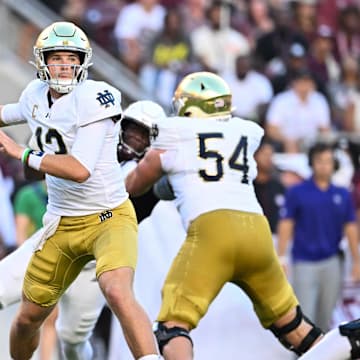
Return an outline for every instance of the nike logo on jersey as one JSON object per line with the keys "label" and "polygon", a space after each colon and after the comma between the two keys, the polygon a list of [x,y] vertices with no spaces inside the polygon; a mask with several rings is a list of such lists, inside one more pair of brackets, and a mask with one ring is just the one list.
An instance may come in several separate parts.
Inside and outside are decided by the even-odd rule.
{"label": "nike logo on jersey", "polygon": [[113,215],[112,211],[108,210],[104,212],[102,212],[99,216],[100,222],[102,222],[112,217]]}
{"label": "nike logo on jersey", "polygon": [[95,99],[97,100],[101,103],[100,104],[105,106],[105,108],[108,108],[110,105],[111,103],[114,107],[115,103],[115,99],[112,93],[107,90],[106,90],[102,93],[99,92],[97,95],[99,96]]}

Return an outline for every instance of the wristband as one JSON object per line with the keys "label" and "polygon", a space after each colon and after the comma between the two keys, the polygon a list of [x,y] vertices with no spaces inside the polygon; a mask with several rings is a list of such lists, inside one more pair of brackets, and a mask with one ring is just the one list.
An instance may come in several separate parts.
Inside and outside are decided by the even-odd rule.
{"label": "wristband", "polygon": [[45,155],[44,152],[31,150],[27,158],[27,165],[32,168],[39,171],[40,170],[41,162]]}
{"label": "wristband", "polygon": [[25,148],[23,152],[21,157],[21,161],[23,164],[27,164],[28,159],[29,155],[30,154],[32,150],[29,148]]}

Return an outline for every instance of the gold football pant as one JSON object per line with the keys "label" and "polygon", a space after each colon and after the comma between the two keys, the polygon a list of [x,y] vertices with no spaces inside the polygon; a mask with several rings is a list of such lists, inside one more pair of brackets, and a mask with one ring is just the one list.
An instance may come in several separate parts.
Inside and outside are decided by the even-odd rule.
{"label": "gold football pant", "polygon": [[263,327],[267,328],[287,312],[298,304],[297,300],[291,287],[288,282],[276,255],[268,222],[264,216],[257,214],[231,210],[215,210],[201,215],[192,222],[188,230],[187,237],[173,262],[164,284],[162,292],[163,299],[158,321],[179,321],[189,324],[192,328],[196,327],[199,321],[205,314],[210,304],[217,295],[226,282],[231,282],[237,285],[248,295],[252,302],[256,313]]}
{"label": "gold football pant", "polygon": [[137,219],[131,201],[127,200],[117,208],[100,213],[76,217],[62,217],[55,234],[47,239],[42,249],[35,252],[31,259],[26,272],[23,287],[24,294],[31,302],[47,307],[55,304],[63,293],[77,276],[87,262],[96,259],[96,274],[98,278],[104,272],[122,267],[130,267],[135,268],[137,259]]}

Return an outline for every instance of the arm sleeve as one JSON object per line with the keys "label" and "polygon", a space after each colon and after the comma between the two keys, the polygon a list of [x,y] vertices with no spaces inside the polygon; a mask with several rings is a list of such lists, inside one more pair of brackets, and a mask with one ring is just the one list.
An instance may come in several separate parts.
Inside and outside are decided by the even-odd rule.
{"label": "arm sleeve", "polygon": [[5,124],[9,124],[22,123],[26,121],[22,114],[21,107],[20,103],[16,103],[12,104],[8,104],[3,106],[1,113],[1,119]]}
{"label": "arm sleeve", "polygon": [[99,157],[102,150],[106,135],[109,131],[114,125],[113,121],[110,119],[106,119],[101,121],[95,122],[85,126],[79,128],[72,148],[71,155],[75,157],[91,174],[94,169]]}

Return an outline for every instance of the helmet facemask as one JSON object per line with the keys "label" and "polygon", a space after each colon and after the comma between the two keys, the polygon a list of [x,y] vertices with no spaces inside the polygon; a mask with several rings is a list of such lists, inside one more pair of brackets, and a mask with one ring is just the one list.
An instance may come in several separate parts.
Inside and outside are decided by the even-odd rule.
{"label": "helmet facemask", "polygon": [[121,121],[121,128],[119,138],[118,150],[122,153],[129,157],[127,160],[135,158],[137,159],[141,159],[149,147],[150,145],[150,129],[147,127],[141,124],[134,119],[124,117]]}
{"label": "helmet facemask", "polygon": [[[78,84],[87,79],[88,73],[88,68],[91,64],[92,50],[86,36],[81,29],[77,27],[73,24],[68,22],[58,22],[51,25],[40,34],[34,48],[35,63],[33,63],[37,69],[39,79],[47,83],[53,89],[57,92],[63,94],[71,92]],[[51,65],[47,65],[47,58],[50,52],[72,52],[78,54],[80,59],[80,65],[61,64]],[[50,76],[49,66],[65,66],[73,66],[73,75],[71,79],[62,79]]]}
{"label": "helmet facemask", "polygon": [[164,110],[157,104],[151,101],[143,100],[132,104],[125,110],[120,123],[120,129],[118,149],[118,158],[119,162],[134,159],[138,160],[143,157],[150,146],[152,141],[158,136],[158,128],[156,121],[166,118]]}

